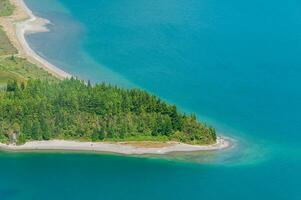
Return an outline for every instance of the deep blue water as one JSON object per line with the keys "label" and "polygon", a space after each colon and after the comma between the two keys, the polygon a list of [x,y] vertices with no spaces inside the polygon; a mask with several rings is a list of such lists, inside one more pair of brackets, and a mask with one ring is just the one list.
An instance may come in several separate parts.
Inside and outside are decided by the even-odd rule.
{"label": "deep blue water", "polygon": [[301,198],[300,182],[301,176],[301,104],[301,55],[301,4],[298,0],[276,1],[201,0],[135,0],[127,1],[113,0],[109,1],[95,0],[25,0],[36,15],[50,19],[50,32],[26,36],[33,48],[41,55],[65,70],[82,78],[96,82],[105,81],[125,87],[140,87],[158,95],[172,103],[176,103],[183,111],[196,113],[201,119],[217,127],[218,131],[237,140],[235,148],[220,152],[199,153],[191,155],[174,155],[167,158],[130,158],[110,155],[50,153],[25,153],[21,154],[7,153],[0,155],[0,171],[7,172],[0,178],[0,194],[6,199],[45,199],[208,199],[260,199],[292,200]]}

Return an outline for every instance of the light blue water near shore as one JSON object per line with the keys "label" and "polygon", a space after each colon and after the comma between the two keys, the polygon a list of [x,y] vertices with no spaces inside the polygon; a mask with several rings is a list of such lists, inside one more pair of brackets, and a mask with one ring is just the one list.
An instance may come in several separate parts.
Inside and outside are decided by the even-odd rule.
{"label": "light blue water near shore", "polygon": [[[301,20],[300,3],[295,0],[289,0],[285,2],[256,0],[251,2],[232,0],[228,1],[188,0],[154,0],[150,1],[138,0],[127,1],[71,0],[26,0],[27,4],[37,15],[51,20],[53,24],[49,26],[51,32],[31,35],[27,37],[32,47],[41,55],[62,68],[83,78],[95,81],[105,81],[127,87],[141,87],[169,101],[177,104],[182,110],[194,112],[202,119],[217,127],[219,131],[238,140],[237,146],[233,149],[221,152],[199,153],[186,156],[181,155],[169,156],[169,160],[157,158],[130,158],[110,155],[51,153],[8,153],[0,154],[0,171],[5,172],[0,181],[0,199],[90,199],[222,199],[300,199],[301,159],[301,123],[300,118],[301,86]],[[187,159],[195,162],[170,161]]]}

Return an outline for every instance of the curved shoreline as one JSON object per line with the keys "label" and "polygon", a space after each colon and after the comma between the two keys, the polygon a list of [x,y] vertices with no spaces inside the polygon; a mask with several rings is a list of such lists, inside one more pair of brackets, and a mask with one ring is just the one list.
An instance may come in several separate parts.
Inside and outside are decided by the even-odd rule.
{"label": "curved shoreline", "polygon": [[[205,151],[221,150],[233,146],[233,142],[228,138],[218,137],[216,144],[208,145],[193,145],[176,142],[150,142],[144,141],[135,144],[132,142],[83,142],[59,140],[43,141],[32,141],[20,146],[12,145],[0,144],[0,149],[11,151],[44,150],[84,151],[97,152],[106,152],[122,154],[132,154],[136,155],[143,154],[165,154],[173,152],[182,152]],[[23,0],[9,0],[15,6],[15,10],[12,16],[1,18],[0,22],[13,44],[18,50],[20,57],[24,57],[33,63],[60,79],[70,78],[73,76],[50,63],[46,60],[38,55],[35,51],[31,49],[25,38],[25,34],[29,33],[44,32],[49,31],[45,25],[50,23],[48,20],[36,17],[29,8],[28,8]]]}
{"label": "curved shoreline", "polygon": [[216,143],[211,145],[193,145],[177,142],[138,142],[141,144],[138,145],[133,142],[82,142],[62,140],[38,141],[34,141],[28,142],[21,146],[2,144],[0,142],[0,149],[11,151],[38,151],[49,150],[76,151],[102,152],[131,155],[155,154],[159,155],[171,153],[176,152],[185,152],[208,151],[222,150],[229,148],[234,144],[227,138],[218,137]]}
{"label": "curved shoreline", "polygon": [[[45,32],[49,31],[46,26],[49,22],[48,20],[36,17],[29,8],[28,8],[23,0],[10,0],[13,5],[15,6],[15,10],[12,16],[8,19],[8,23],[2,23],[2,25],[8,34],[10,39],[19,52],[19,56],[27,58],[31,62],[42,68],[50,73],[56,77],[60,79],[70,78],[73,76],[54,65],[49,62],[37,54],[29,45],[25,38],[25,34],[32,33]],[[9,23],[14,23],[12,28]],[[14,30],[9,30],[12,29]]]}
{"label": "curved shoreline", "polygon": [[27,13],[29,17],[30,18],[22,22],[18,22],[16,25],[16,31],[18,39],[21,44],[22,45],[25,52],[28,56],[33,58],[42,65],[44,69],[57,77],[61,79],[69,78],[73,77],[71,75],[59,68],[55,66],[40,56],[34,51],[31,48],[25,38],[25,34],[28,33],[46,32],[49,30],[45,27],[49,22],[49,21],[45,19],[39,18],[36,17],[32,12],[26,5],[23,0],[19,0],[20,4],[24,9]]}

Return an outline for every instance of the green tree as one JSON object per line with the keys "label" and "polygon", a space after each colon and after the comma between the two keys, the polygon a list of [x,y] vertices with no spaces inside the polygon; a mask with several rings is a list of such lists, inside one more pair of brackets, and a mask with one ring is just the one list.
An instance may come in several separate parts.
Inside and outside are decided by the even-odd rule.
{"label": "green tree", "polygon": [[16,80],[12,80],[14,81],[10,81],[7,83],[7,87],[6,91],[9,92],[13,92],[17,90],[18,89],[18,85]]}

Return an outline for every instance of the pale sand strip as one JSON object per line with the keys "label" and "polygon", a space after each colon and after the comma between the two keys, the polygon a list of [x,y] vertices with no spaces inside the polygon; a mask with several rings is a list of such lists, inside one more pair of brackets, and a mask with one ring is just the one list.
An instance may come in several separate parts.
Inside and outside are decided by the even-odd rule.
{"label": "pale sand strip", "polygon": [[[218,137],[216,144],[208,145],[193,145],[175,142],[159,143],[154,143],[153,142],[154,146],[145,145],[148,147],[143,147],[143,145],[135,146],[134,144],[123,142],[117,142],[113,143],[107,142],[85,142],[69,141],[61,140],[39,141],[32,141],[20,146],[12,145],[0,144],[0,149],[8,150],[13,151],[44,150],[52,150],[75,151],[79,151],[102,152],[106,152],[130,155],[153,154],[165,154],[173,152],[184,152],[205,151],[222,150],[230,147],[234,144],[228,138],[224,138]],[[159,147],[155,147],[159,145]]]}
{"label": "pale sand strip", "polygon": [[43,19],[35,17],[32,12],[26,5],[23,0],[10,0],[15,7],[14,14],[8,17],[4,17],[0,18],[0,24],[6,32],[10,40],[17,49],[18,49],[20,57],[25,57],[31,62],[44,69],[55,76],[60,79],[71,78],[72,76],[66,72],[48,62],[48,61],[44,59],[31,49],[25,38],[25,34],[30,33],[41,32],[45,32],[49,30],[45,27],[50,21]]}

